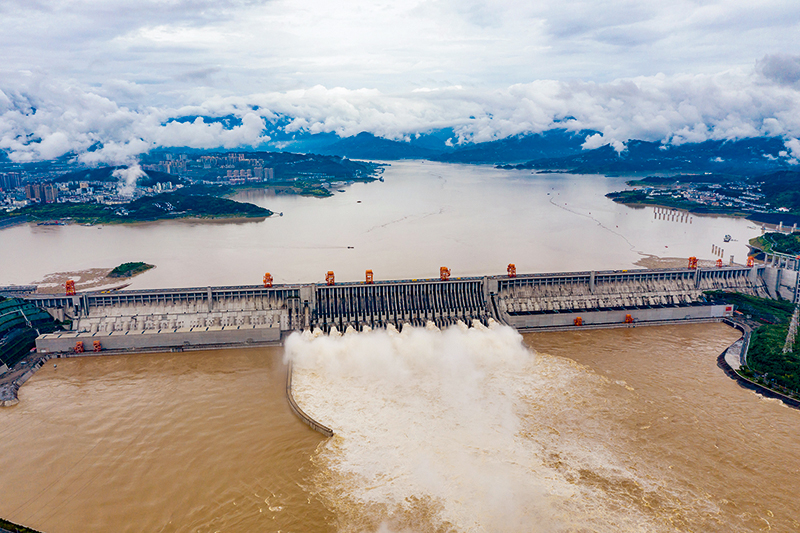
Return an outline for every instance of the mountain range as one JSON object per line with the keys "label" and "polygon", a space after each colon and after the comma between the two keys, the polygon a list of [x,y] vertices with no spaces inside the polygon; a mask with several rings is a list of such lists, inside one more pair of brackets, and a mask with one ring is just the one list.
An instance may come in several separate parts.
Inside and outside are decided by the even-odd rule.
{"label": "mountain range", "polygon": [[365,132],[355,136],[338,140],[326,146],[318,146],[314,152],[329,155],[336,155],[353,159],[391,160],[406,159],[424,159],[451,163],[492,164],[509,168],[529,169],[543,171],[568,171],[574,173],[622,173],[643,172],[670,173],[674,172],[748,174],[795,168],[787,156],[784,138],[776,137],[757,137],[734,140],[713,140],[675,145],[649,141],[629,140],[621,151],[607,145],[592,149],[582,149],[587,137],[597,133],[592,131],[570,132],[562,128],[541,133],[516,136],[489,142],[453,146],[447,143],[450,132],[414,137],[407,141],[398,141],[381,138]]}
{"label": "mountain range", "polygon": [[[554,129],[538,133],[518,135],[488,142],[456,144],[457,135],[452,128],[446,128],[409,136],[404,140],[391,140],[366,132],[342,139],[334,133],[311,133],[292,130],[290,120],[283,120],[269,125],[264,132],[271,140],[249,150],[314,154],[360,160],[378,160],[423,159],[450,163],[489,164],[505,167],[553,172],[564,171],[575,173],[622,173],[643,172],[664,173],[687,172],[692,173],[749,174],[798,168],[787,154],[785,139],[778,137],[754,137],[735,140],[712,140],[696,143],[673,144],[640,140],[628,140],[623,147],[607,145],[592,149],[583,148],[588,138],[599,132],[587,130],[575,131]],[[242,123],[237,117],[203,118],[208,122],[220,121],[226,129]],[[208,150],[181,148],[161,148],[159,152],[204,152]],[[7,154],[0,149],[0,163],[8,164]],[[68,154],[58,159],[69,159],[76,154]],[[184,117],[188,121],[198,117]]]}

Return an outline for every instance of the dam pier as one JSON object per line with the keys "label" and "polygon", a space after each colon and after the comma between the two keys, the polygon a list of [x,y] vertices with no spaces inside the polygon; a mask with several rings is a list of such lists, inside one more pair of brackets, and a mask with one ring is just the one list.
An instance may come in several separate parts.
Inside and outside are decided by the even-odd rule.
{"label": "dam pier", "polygon": [[394,327],[401,328],[405,324],[423,326],[430,321],[442,328],[460,321],[469,324],[476,320],[487,325],[490,319],[523,331],[550,329],[597,328],[718,320],[733,314],[733,307],[707,302],[703,291],[713,290],[735,291],[756,296],[796,300],[798,296],[798,261],[791,264],[726,265],[709,268],[646,269],[517,275],[510,264],[508,275],[452,278],[444,266],[438,279],[374,281],[369,270],[365,282],[334,283],[332,271],[326,283],[272,285],[271,278],[262,285],[142,290],[95,291],[64,295],[27,294],[22,297],[61,320],[71,319],[73,329],[41,335],[36,339],[37,352],[51,354],[75,354],[105,351],[136,351],[200,349],[242,345],[278,344],[287,333],[308,329],[335,330]]}

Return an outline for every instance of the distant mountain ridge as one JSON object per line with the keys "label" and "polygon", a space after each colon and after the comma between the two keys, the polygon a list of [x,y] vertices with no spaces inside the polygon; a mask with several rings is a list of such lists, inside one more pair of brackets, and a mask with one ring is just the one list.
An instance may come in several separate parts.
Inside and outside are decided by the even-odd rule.
{"label": "distant mountain ridge", "polygon": [[572,132],[562,129],[553,129],[541,133],[509,137],[494,141],[461,146],[448,153],[444,153],[432,159],[444,162],[471,163],[492,163],[497,164],[528,161],[545,158],[563,157],[581,153],[585,138],[597,132],[585,130],[577,132]]}
{"label": "distant mountain ridge", "polygon": [[381,159],[386,160],[409,159],[427,159],[436,161],[456,163],[494,164],[519,163],[541,158],[563,157],[580,153],[586,137],[597,132],[589,131],[572,132],[562,129],[556,129],[537,134],[521,135],[484,143],[457,145],[447,144],[454,136],[453,130],[442,130],[418,136],[411,136],[409,141],[398,141],[382,138],[363,131],[356,136],[344,138],[322,148],[317,148],[315,152],[328,155],[336,155],[353,159]]}
{"label": "distant mountain ridge", "polygon": [[[593,149],[583,149],[587,138],[598,133],[592,130],[570,131],[560,127],[539,133],[521,134],[489,142],[454,144],[457,135],[451,127],[408,136],[406,140],[391,140],[366,132],[343,138],[332,132],[315,134],[293,130],[291,117],[281,117],[275,122],[268,122],[265,132],[271,140],[252,148],[239,147],[236,151],[269,151],[273,153],[300,153],[344,157],[349,159],[374,160],[422,159],[451,163],[488,164],[517,168],[583,173],[678,172],[694,173],[703,172],[736,174],[773,171],[796,168],[787,161],[785,140],[779,137],[756,137],[729,141],[719,140],[673,145],[656,141],[628,140],[621,152],[608,145]],[[227,128],[238,125],[236,117],[200,117],[190,116],[175,121],[182,122],[203,118],[206,123],[219,122]],[[221,148],[205,150],[175,147],[158,149],[163,152],[190,153],[229,151]],[[0,162],[10,167],[6,153],[0,149]]]}
{"label": "distant mountain ridge", "polygon": [[425,138],[427,144],[423,145],[414,137],[408,142],[385,139],[363,132],[356,136],[342,139],[320,150],[321,153],[357,159],[423,159],[452,163],[493,164],[509,168],[524,168],[536,170],[570,171],[576,173],[684,172],[742,173],[765,172],[794,168],[780,153],[786,150],[783,139],[776,137],[759,137],[736,140],[711,140],[702,142],[673,145],[650,141],[630,140],[620,152],[609,144],[593,149],[583,149],[586,138],[598,132],[587,130],[576,132],[560,129],[555,129],[536,134],[521,135],[484,143],[438,147],[430,140],[443,138],[430,134]]}
{"label": "distant mountain ridge", "polygon": [[342,139],[318,151],[318,153],[326,155],[335,155],[352,159],[369,159],[386,160],[409,159],[428,159],[441,155],[441,151],[409,142],[396,141],[378,137],[366,132],[362,132],[355,136]]}
{"label": "distant mountain ridge", "polygon": [[[90,169],[82,169],[62,175],[52,180],[57,183],[76,182],[84,181],[89,182],[117,182],[121,179],[112,175],[115,170],[128,168],[125,166],[104,166]],[[184,183],[187,181],[177,176],[158,171],[146,170],[144,176],[136,181],[142,186],[151,186],[158,182]]]}
{"label": "distant mountain ridge", "polygon": [[632,140],[625,144],[625,149],[619,152],[609,145],[568,156],[532,160],[516,167],[543,170],[568,170],[575,173],[620,173],[646,171],[683,172],[709,172],[722,173],[755,172],[792,168],[786,160],[778,155],[785,150],[784,141],[776,136],[727,141],[711,140],[699,143],[688,143],[680,145],[666,145],[659,142]]}

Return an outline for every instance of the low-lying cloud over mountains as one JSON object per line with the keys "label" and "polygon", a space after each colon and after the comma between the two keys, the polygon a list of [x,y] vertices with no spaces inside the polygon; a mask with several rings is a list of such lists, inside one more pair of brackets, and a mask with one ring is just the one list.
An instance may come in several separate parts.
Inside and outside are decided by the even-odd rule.
{"label": "low-lying cloud over mountains", "polygon": [[[388,93],[373,89],[354,90],[316,86],[308,89],[203,99],[183,107],[122,105],[104,90],[31,73],[2,84],[0,95],[0,147],[15,161],[50,159],[74,152],[85,162],[119,163],[157,147],[226,148],[268,146],[268,142],[298,134],[334,133],[345,138],[364,131],[393,140],[402,140],[419,133],[448,128],[453,129],[452,144],[485,142],[520,134],[536,133],[555,128],[598,131],[585,139],[584,149],[610,144],[620,151],[629,139],[660,141],[672,144],[776,135],[786,139],[787,157],[800,155],[800,56],[773,55],[762,58],[749,70],[733,70],[711,75],[701,74],[658,75],[615,80],[607,83],[543,80],[494,90],[454,87]],[[129,83],[129,92],[137,89]]]}
{"label": "low-lying cloud over mountains", "polygon": [[794,0],[672,0],[563,0],[559,2],[507,0],[388,0],[370,3],[353,0],[52,0],[4,0],[0,12],[0,149],[19,162],[74,154],[89,162],[122,163],[154,147],[234,148],[239,146],[292,147],[292,136],[353,136],[363,131],[395,141],[426,132],[452,131],[450,144],[481,142],[554,128],[592,132],[584,142],[587,149],[609,144],[621,151],[629,138],[674,143],[777,135],[787,140],[787,154],[800,134],[800,4]]}

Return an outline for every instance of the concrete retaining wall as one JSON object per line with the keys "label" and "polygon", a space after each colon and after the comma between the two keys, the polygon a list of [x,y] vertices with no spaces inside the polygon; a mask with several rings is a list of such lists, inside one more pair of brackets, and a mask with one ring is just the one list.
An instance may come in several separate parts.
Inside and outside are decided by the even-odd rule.
{"label": "concrete retaining wall", "polygon": [[800,401],[763,386],[739,374],[731,365],[727,356],[729,351],[738,343],[742,343],[742,353],[738,355],[742,363],[746,365],[746,352],[749,345],[749,339],[752,331],[750,327],[740,323],[729,320],[723,320],[724,323],[742,332],[743,336],[717,357],[717,366],[724,371],[726,375],[737,382],[741,387],[755,392],[763,396],[780,400],[788,406],[798,409],[800,409]]}
{"label": "concrete retaining wall", "polygon": [[77,342],[82,341],[86,352],[93,352],[93,341],[99,341],[103,349],[116,350],[131,350],[154,348],[170,349],[180,347],[188,348],[206,345],[216,345],[280,342],[280,327],[240,326],[220,327],[195,328],[168,330],[148,330],[137,332],[127,332],[117,331],[110,333],[102,332],[98,333],[60,332],[40,336],[36,341],[37,352],[45,353],[73,352]]}
{"label": "concrete retaining wall", "polygon": [[777,288],[777,293],[781,298],[791,302],[795,302],[795,295],[797,287],[799,272],[785,269],[782,269]]}
{"label": "concrete retaining wall", "polygon": [[296,402],[293,396],[292,389],[292,380],[293,370],[292,363],[290,362],[287,369],[286,392],[287,399],[292,410],[303,422],[314,430],[322,434],[327,437],[332,437],[334,434],[333,430],[315,420],[305,413]]}
{"label": "concrete retaining wall", "polygon": [[503,313],[502,319],[509,325],[519,330],[546,328],[575,327],[575,319],[580,317],[583,323],[582,328],[589,329],[594,326],[625,325],[626,315],[630,314],[634,321],[633,325],[655,322],[676,322],[712,319],[731,316],[733,311],[724,305],[706,305],[708,306],[670,307],[646,309],[632,309],[574,312],[518,315],[510,315]]}

